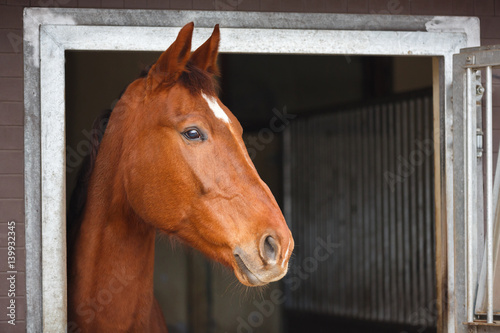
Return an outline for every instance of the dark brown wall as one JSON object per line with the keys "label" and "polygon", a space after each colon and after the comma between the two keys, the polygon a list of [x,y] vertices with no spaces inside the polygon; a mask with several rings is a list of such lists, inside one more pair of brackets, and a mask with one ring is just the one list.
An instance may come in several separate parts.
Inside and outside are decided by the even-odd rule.
{"label": "dark brown wall", "polygon": [[[5,310],[0,311],[0,332],[23,332],[25,328],[25,304],[24,300],[25,290],[24,274],[25,268],[24,229],[23,138],[23,82],[22,49],[22,11],[25,6],[42,7],[58,7],[171,9],[224,10],[300,12],[396,14],[427,15],[451,15],[480,16],[482,44],[500,44],[500,0],[445,0],[441,1],[423,0],[265,0],[99,0],[0,0],[0,308],[5,309],[7,299],[6,260],[6,243],[7,221],[16,220],[17,268],[18,272],[16,294],[19,298],[17,304],[17,326],[7,325]],[[500,137],[500,94],[494,96],[494,129],[496,137]],[[496,92],[500,91],[500,81],[497,77],[494,81]]]}

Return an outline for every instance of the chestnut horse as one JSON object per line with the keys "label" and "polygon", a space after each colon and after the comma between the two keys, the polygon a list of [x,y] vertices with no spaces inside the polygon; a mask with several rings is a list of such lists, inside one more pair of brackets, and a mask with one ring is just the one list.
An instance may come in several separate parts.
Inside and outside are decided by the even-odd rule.
{"label": "chestnut horse", "polygon": [[236,118],[217,98],[215,76],[218,72],[216,62],[220,37],[217,25],[210,38],[194,52],[190,51],[194,24],[190,23],[181,29],[176,39],[144,76],[130,84],[112,111],[95,159],[91,166],[87,189],[74,237],[68,236],[68,330],[78,332],[167,332],[166,324],[153,292],[154,248],[156,230],[174,236],[212,259],[230,267],[240,282],[248,286],[261,286],[280,279],[285,275],[294,244],[291,233],[271,192],[259,176],[248,154],[242,139],[242,129]]}

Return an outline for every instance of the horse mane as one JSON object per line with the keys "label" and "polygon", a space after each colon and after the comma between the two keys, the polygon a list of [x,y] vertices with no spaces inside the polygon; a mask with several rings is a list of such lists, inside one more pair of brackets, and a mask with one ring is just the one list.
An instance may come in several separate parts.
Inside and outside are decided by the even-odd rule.
{"label": "horse mane", "polygon": [[83,161],[77,177],[77,183],[71,195],[68,213],[67,214],[67,241],[68,245],[73,244],[81,223],[83,213],[87,199],[87,192],[91,174],[92,174],[95,164],[99,147],[112,111],[112,109],[106,109],[94,120],[91,131],[90,147],[90,151]]}
{"label": "horse mane", "polygon": [[[100,144],[105,132],[110,117],[112,113],[112,109],[105,109],[94,121],[91,132],[90,152],[84,159],[77,178],[76,186],[71,195],[68,213],[67,214],[67,228],[66,232],[67,236],[68,252],[73,245],[80,228],[87,199],[87,195],[90,178],[94,168]],[[218,83],[214,77],[218,72],[213,74],[200,69],[189,62],[185,66],[185,71],[181,74],[176,83],[179,83],[188,89],[192,95],[202,92],[212,95],[217,95],[219,89]],[[149,65],[140,72],[139,78],[146,78],[152,65]],[[120,94],[119,98],[121,98],[126,89],[124,89]]]}

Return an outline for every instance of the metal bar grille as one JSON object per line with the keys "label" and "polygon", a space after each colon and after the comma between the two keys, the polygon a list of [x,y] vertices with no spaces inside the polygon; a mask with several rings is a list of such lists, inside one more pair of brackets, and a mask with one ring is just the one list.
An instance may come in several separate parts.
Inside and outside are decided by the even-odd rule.
{"label": "metal bar grille", "polygon": [[[285,284],[289,287],[286,307],[291,310],[305,311],[361,319],[425,326],[436,326],[436,319],[434,311],[436,293],[435,270],[433,148],[433,121],[431,96],[428,92],[413,97],[336,112],[311,115],[298,118],[292,123],[286,136],[289,186],[287,216],[291,223],[296,244],[295,257]],[[325,259],[316,255],[326,239],[335,243],[335,250]]]}
{"label": "metal bar grille", "polygon": [[[458,292],[455,296],[458,309],[466,309],[466,317],[459,313],[457,321],[472,324],[498,325],[494,317],[499,315],[500,304],[494,296],[498,289],[494,289],[495,279],[500,281],[500,277],[495,277],[495,264],[500,261],[494,249],[494,237],[499,238],[499,234],[494,235],[495,230],[494,225],[499,219],[498,195],[499,187],[495,185],[495,194],[493,190],[493,158],[492,69],[500,67],[500,48],[496,46],[463,49],[461,53],[454,56],[454,116],[456,127],[455,154],[456,160],[454,168],[456,175],[457,184],[464,184],[463,195],[457,192],[456,199],[456,211],[464,210],[465,219],[460,215],[456,215],[455,228],[455,239],[457,250],[461,247],[466,248],[464,262],[466,266],[465,275],[462,270],[461,253],[457,255],[455,275],[457,279]],[[484,122],[481,118],[481,102],[484,96]],[[485,73],[485,88],[481,82],[481,72]],[[482,148],[482,133],[484,133],[485,144]],[[497,164],[495,184],[499,176]],[[465,230],[465,236],[460,235]],[[463,146],[464,152],[460,152]],[[455,187],[460,190],[460,186]]]}

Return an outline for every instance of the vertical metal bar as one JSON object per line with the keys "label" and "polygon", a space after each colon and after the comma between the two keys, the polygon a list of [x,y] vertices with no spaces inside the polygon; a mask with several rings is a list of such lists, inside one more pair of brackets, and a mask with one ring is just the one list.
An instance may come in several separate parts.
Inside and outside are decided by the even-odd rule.
{"label": "vertical metal bar", "polygon": [[486,217],[486,236],[487,258],[487,323],[493,323],[493,234],[492,189],[493,179],[492,174],[493,170],[492,165],[492,155],[493,151],[492,146],[492,66],[486,66],[486,120],[485,124],[486,128],[486,182],[485,186],[486,190],[486,207],[485,211]]}
{"label": "vertical metal bar", "polygon": [[[327,190],[331,198],[331,201],[328,206],[327,235],[330,235],[337,244],[339,237],[336,226],[337,222],[336,216],[338,199],[336,188],[336,178],[338,174],[338,166],[336,163],[336,157],[337,151],[335,146],[338,134],[337,127],[337,118],[335,114],[329,116],[329,123],[332,133],[332,134],[328,140],[328,153],[327,157],[329,174],[329,185]],[[339,257],[336,252],[328,261],[328,276],[332,277],[332,278],[328,286],[329,290],[328,295],[328,313],[335,314],[338,312],[338,300],[339,270],[337,269]]]}
{"label": "vertical metal bar", "polygon": [[[294,216],[293,220],[298,221],[295,225],[296,234],[295,242],[299,244],[303,242],[303,234],[304,222],[302,218],[302,213],[303,209],[302,204],[302,182],[303,180],[300,173],[301,169],[302,161],[304,157],[301,150],[302,142],[301,132],[302,124],[302,120],[299,119],[291,125],[294,126],[294,135],[292,135],[292,139],[294,142],[294,156],[295,164],[293,177],[296,189],[293,200]],[[301,308],[304,301],[301,296],[301,291],[298,287],[297,290],[293,293],[294,309],[297,310]],[[294,265],[295,270],[298,270],[302,257],[302,251],[296,251],[297,256]],[[294,271],[295,275],[297,275],[297,271]]]}
{"label": "vertical metal bar", "polygon": [[376,218],[373,223],[379,228],[375,227],[376,233],[376,258],[375,269],[377,277],[376,283],[377,294],[375,311],[373,319],[381,318],[383,314],[384,286],[384,278],[383,263],[384,259],[383,255],[383,225],[382,198],[381,194],[382,184],[382,156],[381,152],[382,148],[381,141],[382,134],[381,121],[381,110],[379,104],[375,108],[375,122],[376,126],[375,147],[376,156],[375,157],[375,175],[376,179],[375,186],[376,203],[375,204]]}
{"label": "vertical metal bar", "polygon": [[[332,222],[330,216],[330,212],[333,202],[333,194],[332,196],[334,182],[332,180],[333,166],[330,162],[330,156],[335,153],[331,148],[331,140],[333,133],[331,132],[333,123],[333,118],[331,114],[324,118],[326,120],[323,125],[325,130],[322,136],[323,140],[322,147],[322,158],[321,169],[322,171],[320,179],[325,180],[322,184],[323,192],[321,208],[323,212],[321,224],[322,224],[322,233],[317,236],[330,237],[332,236],[330,229]],[[322,312],[325,313],[329,313],[329,304],[332,303],[330,298],[325,297],[325,294],[330,295],[333,282],[333,276],[330,272],[333,261],[330,256],[327,261],[323,262],[321,268],[321,274],[325,277],[324,284],[326,290],[322,294],[323,301]]]}
{"label": "vertical metal bar", "polygon": [[[318,128],[321,130],[315,132],[316,144],[314,145],[315,153],[315,157],[318,162],[316,166],[317,170],[315,175],[316,193],[317,197],[315,201],[316,221],[316,228],[310,241],[313,245],[313,251],[317,245],[316,238],[321,235],[325,235],[323,228],[325,223],[324,212],[325,199],[328,197],[324,194],[326,180],[327,180],[323,174],[324,164],[324,156],[327,152],[325,150],[325,141],[326,131],[324,131],[324,121],[326,120],[324,116],[320,116],[315,119],[314,128]],[[316,297],[315,302],[316,306],[315,307],[316,311],[323,312],[324,297],[321,291],[323,288],[323,292],[327,292],[324,278],[323,265],[317,261],[317,265],[316,272],[312,271],[312,275],[316,277],[316,284],[313,286]],[[314,251],[310,254],[314,256]]]}
{"label": "vertical metal bar", "polygon": [[[301,150],[301,141],[300,130],[303,123],[299,120],[296,122],[292,123],[294,130],[294,135],[291,136],[294,143],[294,160],[293,177],[295,186],[295,190],[293,200],[294,216],[293,220],[298,221],[294,226],[294,230],[296,231],[295,242],[300,243],[302,239],[304,222],[301,217],[302,211],[301,199],[302,191],[302,179],[300,174],[301,166],[301,161],[303,158]],[[300,297],[300,288],[293,293],[293,305],[295,310],[299,309],[303,301]],[[302,256],[302,251],[296,251],[297,256],[293,266],[297,270]],[[297,273],[295,270],[295,276]]]}
{"label": "vertical metal bar", "polygon": [[358,193],[357,201],[358,219],[359,240],[358,241],[358,276],[359,274],[358,285],[359,290],[358,299],[358,312],[362,318],[364,315],[364,302],[366,298],[364,286],[364,273],[365,275],[364,265],[366,257],[364,255],[364,249],[366,245],[366,235],[364,227],[364,188],[365,184],[363,180],[364,168],[363,164],[365,156],[362,155],[365,132],[363,132],[364,126],[364,116],[365,112],[362,107],[357,110],[358,115],[357,120],[357,141],[358,145],[357,150],[357,164],[358,162],[356,179],[358,183],[357,185]]}
{"label": "vertical metal bar", "polygon": [[319,148],[323,146],[318,141],[318,136],[310,129],[316,127],[316,118],[308,117],[303,120],[301,128],[303,131],[300,137],[304,144],[303,149],[303,154],[301,160],[301,177],[305,177],[303,197],[300,199],[304,201],[303,214],[302,220],[308,222],[304,224],[303,235],[302,233],[303,240],[302,257],[300,270],[302,297],[304,304],[304,309],[308,311],[314,312],[318,310],[319,302],[319,297],[316,286],[322,284],[319,280],[321,277],[319,273],[312,271],[319,269],[306,265],[305,259],[312,256],[314,247],[317,246],[316,237],[320,213],[318,210],[318,195],[321,190],[317,181],[318,166],[310,163],[316,161],[320,158]]}
{"label": "vertical metal bar", "polygon": [[[323,115],[316,119],[315,128],[319,128],[323,130],[315,132],[315,136],[317,137],[316,148],[317,159],[319,160],[317,167],[316,183],[318,192],[317,195],[316,208],[318,213],[317,224],[314,237],[310,240],[313,244],[313,253],[310,254],[314,256],[314,251],[317,245],[316,240],[318,236],[325,235],[325,205],[329,204],[328,196],[326,195],[327,179],[324,174],[323,170],[325,169],[325,156],[329,153],[326,149],[326,140],[327,133],[325,129],[328,119]],[[317,273],[311,272],[317,276],[317,283],[314,287],[314,291],[317,296],[317,303],[316,307],[317,311],[324,313],[325,309],[325,299],[324,295],[327,291],[326,286],[327,283],[325,279],[326,276],[323,264],[317,261]]]}
{"label": "vertical metal bar", "polygon": [[[296,204],[297,190],[297,179],[296,174],[298,154],[297,155],[296,138],[296,122],[292,122],[289,127],[285,132],[284,141],[284,145],[288,141],[289,148],[288,152],[289,156],[290,167],[289,171],[290,189],[289,199],[290,207],[289,205],[291,220],[291,230],[295,240],[297,239],[299,221],[297,219],[297,208]],[[291,309],[294,309],[295,301],[295,295],[288,286],[286,283],[287,287],[285,291],[288,296],[284,305]],[[293,270],[296,264],[296,257],[293,257],[289,263],[289,274],[286,275],[287,282],[291,280],[292,273],[294,274]],[[298,251],[295,251],[295,256],[297,256]],[[295,223],[292,221],[298,221]]]}
{"label": "vertical metal bar", "polygon": [[352,232],[351,201],[350,175],[351,159],[350,159],[352,143],[350,139],[351,131],[350,133],[349,122],[350,118],[348,112],[342,112],[341,115],[342,123],[344,127],[342,138],[343,142],[343,154],[344,158],[343,160],[347,162],[344,168],[343,195],[345,195],[345,203],[344,218],[343,220],[346,244],[345,248],[347,252],[347,257],[344,258],[345,262],[344,262],[346,269],[346,282],[344,291],[345,295],[345,313],[352,316],[353,312],[352,309],[353,304],[352,300],[353,290],[352,261],[353,249]]}
{"label": "vertical metal bar", "polygon": [[286,126],[284,130],[283,135],[283,193],[283,208],[284,214],[288,227],[293,231],[293,215],[292,217],[293,207],[292,198],[293,194],[292,189],[293,191],[292,180],[293,182],[292,169],[292,149],[291,132],[292,130],[290,126]]}
{"label": "vertical metal bar", "polygon": [[[405,296],[404,280],[405,277],[404,272],[405,259],[404,252],[404,228],[403,230],[404,223],[403,214],[404,210],[403,188],[402,183],[393,183],[396,196],[396,209],[397,253],[397,272],[398,276],[397,285],[397,295],[399,295],[398,299],[396,300],[398,313],[397,318],[398,322],[403,322],[408,318],[405,315],[405,310],[408,302],[399,302],[401,295]],[[403,106],[401,102],[396,103],[395,130],[395,136],[394,173],[395,175],[399,174],[400,166],[399,158],[402,156],[402,137],[404,132],[402,126],[403,110]],[[409,298],[404,297],[405,300]]]}
{"label": "vertical metal bar", "polygon": [[370,257],[370,264],[369,268],[371,292],[370,303],[370,310],[368,319],[376,319],[377,317],[376,311],[378,307],[378,293],[379,287],[377,283],[378,272],[377,257],[378,250],[377,245],[377,217],[376,200],[378,196],[377,193],[377,187],[376,158],[378,155],[378,146],[376,142],[377,137],[379,134],[376,121],[377,119],[377,111],[373,105],[370,109],[370,124],[372,135],[371,141],[369,142],[370,146],[370,190],[372,199],[372,203],[369,208],[370,212],[370,246],[371,250]]}
{"label": "vertical metal bar", "polygon": [[[301,252],[296,264],[298,272],[302,269],[301,265],[307,252],[307,224],[303,222],[307,220],[307,208],[308,200],[307,183],[303,180],[308,177],[304,172],[304,162],[308,157],[305,155],[306,149],[304,149],[306,138],[303,133],[305,132],[304,128],[306,125],[306,118],[301,123],[299,128],[298,143],[300,151],[298,169],[298,175],[301,179],[300,184],[300,190],[298,198],[299,202],[298,203],[300,207],[300,220],[302,221],[300,231],[300,239],[296,242],[300,244],[304,244],[304,248]],[[306,284],[302,284],[297,290],[299,299],[298,300],[298,305],[300,310],[306,310],[307,304],[307,299],[304,294],[304,290],[306,289]]]}
{"label": "vertical metal bar", "polygon": [[[381,215],[380,226],[382,230],[382,253],[381,268],[383,279],[382,283],[383,289],[383,294],[381,311],[379,319],[384,320],[389,320],[388,302],[387,301],[390,297],[390,256],[389,229],[390,227],[388,219],[388,204],[389,202],[388,187],[386,183],[382,180],[380,190],[381,203],[380,207]],[[380,135],[381,165],[381,169],[380,178],[383,180],[383,175],[388,169],[387,161],[388,163],[388,137],[387,104],[380,105],[380,113],[381,131]]]}
{"label": "vertical metal bar", "polygon": [[369,189],[370,189],[369,175],[370,165],[369,143],[372,139],[372,133],[369,120],[369,108],[363,108],[362,113],[362,171],[363,197],[362,201],[363,221],[363,255],[364,253],[363,270],[362,268],[364,282],[363,283],[363,293],[362,312],[363,318],[369,318],[370,303],[366,301],[370,297],[369,292],[370,294],[370,259],[371,245],[369,241],[370,239],[370,234],[369,230],[371,222],[369,208],[371,202]]}
{"label": "vertical metal bar", "polygon": [[[308,221],[309,191],[308,192],[309,182],[308,166],[305,162],[309,159],[307,147],[307,129],[308,119],[304,119],[300,127],[299,143],[301,148],[301,154],[299,175],[302,179],[300,199],[301,210],[302,216],[301,221]],[[302,264],[307,256],[308,244],[308,231],[309,223],[302,223],[301,236],[302,241],[298,244],[304,244],[300,259],[297,263],[298,270],[302,273]],[[300,292],[301,308],[303,310],[307,310],[309,302],[309,293],[307,292],[308,286],[307,281],[303,282],[298,290]],[[304,180],[307,179],[307,182]]]}
{"label": "vertical metal bar", "polygon": [[356,142],[353,136],[354,131],[353,126],[355,116],[355,112],[351,111],[342,111],[340,115],[340,127],[342,128],[341,143],[344,148],[342,155],[343,172],[342,175],[345,180],[343,183],[343,192],[346,209],[344,213],[343,224],[344,229],[343,234],[345,245],[347,252],[346,256],[341,261],[346,269],[346,289],[344,290],[346,302],[344,312],[345,316],[351,316],[355,313],[354,309],[356,305],[356,270],[357,252],[355,236],[356,231],[355,218],[356,214],[353,210],[353,207],[356,203],[355,197],[356,189],[352,180],[353,168],[355,163],[353,151],[356,150]]}
{"label": "vertical metal bar", "polygon": [[475,100],[472,93],[472,88],[473,75],[471,67],[466,69],[466,108],[465,112],[466,122],[466,138],[465,142],[466,148],[466,175],[467,173],[465,190],[466,196],[466,239],[467,253],[466,258],[467,272],[466,276],[467,292],[467,300],[466,309],[468,322],[473,322],[474,311],[473,306],[474,289],[473,280],[473,257],[472,234],[473,230],[472,226],[474,217],[473,196],[473,180],[474,174],[472,170],[473,168],[473,162],[475,159],[475,154],[473,150],[472,140],[475,139],[475,128],[472,120],[475,113]]}
{"label": "vertical metal bar", "polygon": [[[297,133],[296,127],[298,127],[297,123],[298,121],[290,123],[289,131],[291,132],[290,139],[290,175],[291,185],[290,204],[291,202],[290,210],[292,218],[292,221],[298,221],[295,223],[292,222],[291,229],[295,241],[297,241],[299,230],[299,226],[301,222],[298,218],[298,212],[299,207],[297,206],[298,186],[297,171],[298,158],[297,139],[296,141]],[[297,258],[299,255],[299,251],[295,251],[295,257],[292,257],[289,263],[289,267],[290,273],[284,277],[290,281],[291,281],[291,276],[295,274],[294,270],[296,266]],[[287,287],[287,292],[290,296],[285,304],[292,309],[296,309],[296,293],[294,293]]]}
{"label": "vertical metal bar", "polygon": [[[435,259],[435,244],[436,246],[433,224],[434,226],[434,195],[433,186],[434,182],[433,175],[433,167],[434,163],[433,152],[434,139],[433,132],[433,113],[431,100],[425,96],[424,101],[425,129],[424,143],[426,157],[425,168],[425,223],[425,235],[426,281],[427,301],[436,299],[436,293],[435,288],[436,284]],[[435,318],[438,313],[432,313],[427,324],[429,326],[435,326],[436,324]],[[435,307],[434,311],[438,311]]]}
{"label": "vertical metal bar", "polygon": [[[412,259],[417,255],[418,243],[417,225],[418,221],[417,202],[417,185],[416,166],[413,160],[415,153],[415,147],[414,140],[416,136],[416,101],[411,98],[409,102],[408,127],[409,131],[408,150],[409,153],[406,158],[406,162],[410,169],[408,176],[408,181],[410,189],[409,195],[410,207],[410,218],[409,220],[410,226],[408,231],[410,235],[410,251]],[[418,311],[418,296],[419,298],[418,282],[419,274],[418,269],[417,260],[411,260],[410,277],[411,299],[416,301],[411,303],[412,313]]]}
{"label": "vertical metal bar", "polygon": [[[404,267],[403,273],[404,279],[404,294],[405,299],[413,299],[411,295],[411,271],[410,262],[411,258],[410,235],[410,203],[409,199],[410,197],[408,180],[405,178],[402,184],[403,188],[401,202],[403,209],[403,225],[402,227],[404,243],[403,247]],[[409,109],[408,102],[404,100],[402,111],[402,124],[401,122],[402,129],[401,148],[402,146],[401,158],[399,161],[402,169],[402,159],[409,157],[408,146],[408,139]],[[413,313],[411,304],[405,304],[405,318],[407,318]]]}
{"label": "vertical metal bar", "polygon": [[[315,244],[314,235],[315,237],[315,231],[318,221],[316,208],[317,198],[317,188],[316,184],[317,166],[315,164],[307,163],[308,167],[306,166],[308,173],[308,197],[309,201],[308,206],[308,214],[309,220],[308,227],[308,235],[306,239],[307,249],[306,255],[309,257],[313,255],[313,247]],[[308,124],[307,131],[309,134],[307,137],[307,148],[310,155],[307,161],[318,161],[318,156],[316,152],[317,141],[316,131],[314,131],[315,127],[316,119],[315,117],[308,117]],[[317,285],[317,274],[310,274],[310,272],[303,263],[303,270],[307,279],[304,285],[308,287],[307,291],[307,295],[309,299],[309,311],[313,312],[317,311],[316,305],[317,307],[316,296],[314,286]]]}
{"label": "vertical metal bar", "polygon": [[[314,133],[316,140],[315,144],[313,143],[315,159],[319,162],[316,166],[316,172],[314,181],[316,185],[316,192],[315,209],[317,217],[316,220],[316,228],[313,233],[313,236],[310,241],[313,245],[311,255],[314,256],[314,250],[317,245],[316,238],[321,235],[324,235],[323,228],[325,221],[323,214],[324,209],[325,197],[323,192],[325,187],[325,178],[322,171],[324,167],[324,155],[328,153],[325,150],[325,140],[326,132],[322,130]],[[314,286],[314,292],[316,295],[316,311],[323,311],[324,298],[321,291],[323,285],[323,278],[324,274],[322,265],[318,261],[318,266],[315,273],[313,270],[312,274],[316,279],[316,283]],[[322,129],[325,116],[315,118],[314,128],[318,128]]]}
{"label": "vertical metal bar", "polygon": [[[297,144],[299,156],[297,166],[297,178],[301,178],[298,182],[298,194],[296,199],[297,201],[299,219],[301,221],[299,231],[299,239],[295,242],[299,244],[304,244],[304,246],[297,257],[296,266],[298,275],[298,271],[301,270],[301,265],[305,257],[306,245],[306,223],[303,222],[307,220],[306,209],[308,194],[306,190],[306,185],[305,178],[308,176],[303,174],[304,166],[304,162],[307,158],[304,147],[305,145],[304,128],[306,125],[306,119],[302,119],[297,130]],[[304,295],[304,284],[301,284],[297,291],[297,309],[305,311],[307,300]]]}
{"label": "vertical metal bar", "polygon": [[359,142],[361,134],[359,130],[360,126],[360,110],[356,109],[351,112],[351,137],[353,141],[353,149],[351,149],[351,158],[352,164],[350,170],[352,200],[351,202],[353,214],[352,218],[353,232],[353,276],[353,311],[358,315],[356,316],[361,317],[359,307],[362,302],[360,297],[361,293],[361,281],[360,268],[362,260],[361,248],[362,238],[360,218],[361,214],[361,201],[360,199],[361,189],[359,188],[361,177],[359,158],[360,147]]}
{"label": "vertical metal bar", "polygon": [[306,311],[314,311],[313,298],[314,296],[312,290],[310,275],[303,273],[305,272],[304,268],[305,258],[309,257],[312,253],[311,248],[313,244],[311,244],[312,234],[312,230],[316,222],[312,215],[314,200],[313,196],[314,190],[314,184],[313,175],[314,171],[309,162],[314,160],[314,153],[311,149],[312,136],[309,134],[313,131],[312,119],[308,117],[306,120],[306,126],[303,128],[304,132],[302,139],[304,143],[305,155],[303,162],[304,179],[308,179],[305,185],[305,191],[307,200],[305,200],[305,217],[304,221],[308,221],[310,223],[305,223],[305,231],[304,236],[305,242],[303,243],[306,248],[303,259],[300,263],[302,266],[300,268],[305,280],[302,284],[303,286],[302,290],[304,298],[307,300],[306,305]]}
{"label": "vertical metal bar", "polygon": [[338,159],[342,158],[341,151],[341,132],[342,124],[341,124],[339,115],[337,112],[334,116],[334,126],[335,134],[333,144],[333,148],[335,152],[335,159],[332,159],[332,163],[336,164],[336,174],[334,178],[335,208],[333,212],[334,228],[334,235],[336,240],[340,243],[340,247],[338,253],[334,256],[336,273],[337,278],[335,288],[335,314],[340,315],[342,308],[342,303],[341,301],[343,293],[341,287],[344,275],[343,269],[339,269],[343,266],[342,264],[345,242],[345,240],[341,232],[340,219],[341,206],[343,206],[342,198],[340,190],[340,180],[342,177],[342,170],[341,163],[338,163]]}
{"label": "vertical metal bar", "polygon": [[[314,134],[317,140],[315,148],[318,162],[316,179],[315,180],[317,189],[317,199],[315,204],[317,212],[317,223],[313,238],[310,240],[313,244],[313,251],[312,255],[314,256],[314,250],[317,245],[316,238],[321,235],[325,235],[324,226],[326,220],[324,215],[325,205],[328,201],[325,191],[327,179],[323,173],[325,166],[325,162],[324,157],[327,153],[326,149],[325,140],[326,134],[324,122],[327,121],[326,117],[322,116],[317,118],[314,127],[321,129]],[[317,276],[316,281],[317,283],[314,287],[314,292],[316,295],[316,311],[324,312],[325,299],[324,295],[327,291],[326,286],[325,273],[323,264],[318,261],[316,272],[313,270],[312,274]]]}
{"label": "vertical metal bar", "polygon": [[[484,183],[485,159],[483,156],[475,158],[474,165],[475,169],[474,186],[474,199],[476,203],[482,203],[474,205],[475,215],[475,219],[473,227],[474,232],[473,239],[474,267],[474,271],[478,272],[475,277],[474,284],[476,287],[476,291],[474,305],[475,309],[473,313],[478,314],[477,301],[479,295],[477,292],[477,288],[482,269],[485,250],[485,211]],[[483,124],[483,103],[481,102],[483,95],[478,95],[476,91],[475,102],[475,124],[474,128],[482,130]],[[481,70],[474,70],[472,79],[473,87],[481,84]],[[474,145],[474,151],[477,151],[477,133],[476,136],[476,140],[471,141]]]}
{"label": "vertical metal bar", "polygon": [[[396,212],[396,193],[394,188],[386,181],[385,185],[388,189],[389,193],[389,218],[390,228],[389,226],[390,234],[390,258],[391,284],[390,301],[388,304],[390,311],[389,320],[396,322],[398,318],[397,313],[398,303],[397,299],[398,292],[397,283],[399,279],[398,273],[397,254],[397,240],[396,231],[397,227]],[[394,137],[396,132],[395,117],[395,103],[391,102],[388,107],[389,116],[388,117],[389,124],[388,125],[388,168],[385,172],[395,172],[396,170],[395,166],[396,162],[395,143],[398,140]]]}
{"label": "vertical metal bar", "polygon": [[390,256],[389,229],[390,227],[388,217],[388,206],[389,202],[388,187],[387,187],[383,177],[384,173],[388,170],[388,135],[387,104],[383,103],[380,107],[381,133],[380,150],[381,148],[381,172],[380,176],[382,181],[381,184],[380,193],[382,200],[380,209],[382,218],[381,222],[382,232],[382,264],[381,268],[383,273],[383,295],[381,313],[380,319],[387,321],[389,320],[388,301],[390,298]]}
{"label": "vertical metal bar", "polygon": [[[420,144],[423,140],[424,136],[424,128],[423,121],[424,115],[423,102],[421,97],[415,98],[416,108],[416,122],[416,134],[414,138],[414,159],[409,160],[416,169],[416,187],[417,191],[416,196],[416,203],[417,241],[415,248],[418,254],[418,264],[417,269],[418,273],[415,287],[417,287],[419,299],[419,306],[424,306],[426,298],[425,297],[425,291],[426,287],[425,282],[425,274],[426,268],[425,264],[424,245],[425,236],[424,231],[424,184],[425,180],[423,171],[424,171],[425,156]],[[426,316],[421,316],[419,324],[422,325],[426,325]]]}
{"label": "vertical metal bar", "polygon": [[[283,134],[283,198],[284,215],[287,223],[294,236],[295,236],[295,230],[293,222],[293,199],[295,187],[293,184],[293,173],[292,158],[296,156],[292,144],[292,139],[293,135],[291,135],[293,123],[289,126],[285,127]],[[285,297],[286,301],[285,306],[290,304],[291,300],[291,292],[290,288],[284,288]]]}

